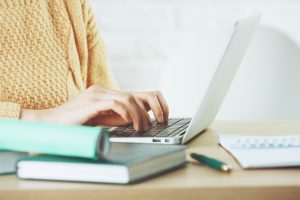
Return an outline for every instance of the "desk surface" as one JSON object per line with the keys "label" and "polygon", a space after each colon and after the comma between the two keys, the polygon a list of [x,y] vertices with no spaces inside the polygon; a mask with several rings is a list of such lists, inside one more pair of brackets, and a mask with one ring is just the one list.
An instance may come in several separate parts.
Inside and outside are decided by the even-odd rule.
{"label": "desk surface", "polygon": [[239,199],[254,199],[258,200],[263,199],[286,199],[299,199],[300,193],[300,168],[271,169],[251,170],[243,170],[237,163],[224,149],[217,145],[217,134],[223,133],[234,134],[276,135],[293,133],[300,134],[300,121],[279,121],[277,122],[216,122],[205,132],[198,136],[188,144],[188,152],[198,152],[221,159],[232,164],[234,168],[232,174],[224,174],[197,163],[190,163],[185,167],[138,184],[130,185],[123,185],[89,184],[42,181],[32,181],[18,180],[14,175],[4,176],[0,176],[0,199],[20,199],[24,200],[29,199],[86,199],[116,199],[120,200],[131,199],[172,199],[176,200],[189,199],[228,199],[232,200]]}

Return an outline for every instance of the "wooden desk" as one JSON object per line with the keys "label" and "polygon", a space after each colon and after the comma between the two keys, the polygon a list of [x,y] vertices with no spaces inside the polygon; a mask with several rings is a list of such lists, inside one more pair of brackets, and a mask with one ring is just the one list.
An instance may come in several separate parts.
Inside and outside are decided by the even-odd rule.
{"label": "wooden desk", "polygon": [[0,176],[0,200],[19,199],[23,200],[30,199],[66,199],[82,199],[86,200],[90,199],[105,200],[111,199],[124,200],[143,199],[141,200],[154,199],[165,199],[182,200],[193,199],[197,200],[224,199],[236,200],[249,199],[261,200],[272,199],[286,200],[293,199],[300,199],[300,168],[281,169],[245,170],[241,169],[234,159],[224,150],[217,145],[216,135],[220,133],[245,134],[272,134],[276,135],[281,134],[295,133],[300,134],[300,121],[283,121],[279,122],[217,122],[212,125],[210,129],[196,138],[188,144],[188,151],[199,152],[222,159],[233,165],[234,169],[231,174],[223,174],[207,167],[192,163],[183,168],[138,184],[121,186],[117,185],[93,184],[72,183],[39,181],[29,181],[19,180],[14,176]]}

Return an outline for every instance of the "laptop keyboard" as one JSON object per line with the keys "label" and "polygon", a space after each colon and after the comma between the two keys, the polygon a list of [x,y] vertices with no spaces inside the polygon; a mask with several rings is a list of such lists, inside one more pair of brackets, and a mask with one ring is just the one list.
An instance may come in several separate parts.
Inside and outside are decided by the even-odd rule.
{"label": "laptop keyboard", "polygon": [[112,130],[111,133],[113,137],[172,137],[177,135],[186,130],[189,125],[191,118],[169,118],[168,123],[162,124],[158,123],[155,121],[152,122],[152,126],[150,127],[148,131],[141,133],[137,133],[132,126],[126,126],[118,127]]}

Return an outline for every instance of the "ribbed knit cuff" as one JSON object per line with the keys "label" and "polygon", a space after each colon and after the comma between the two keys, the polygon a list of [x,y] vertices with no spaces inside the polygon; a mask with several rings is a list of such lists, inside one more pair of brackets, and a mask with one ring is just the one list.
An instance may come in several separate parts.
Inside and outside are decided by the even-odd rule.
{"label": "ribbed knit cuff", "polygon": [[0,103],[0,118],[8,118],[19,119],[20,117],[21,110],[21,106],[18,104],[14,103],[2,102],[4,103]]}

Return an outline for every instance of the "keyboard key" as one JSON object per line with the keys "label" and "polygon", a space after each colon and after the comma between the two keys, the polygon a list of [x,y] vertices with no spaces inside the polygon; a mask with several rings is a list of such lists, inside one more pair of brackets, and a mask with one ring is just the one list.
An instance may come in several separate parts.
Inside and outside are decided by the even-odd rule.
{"label": "keyboard key", "polygon": [[123,133],[121,135],[125,137],[127,137],[131,136],[131,135],[136,133],[135,129],[134,131],[133,131],[129,129],[127,131],[127,129],[121,132]]}
{"label": "keyboard key", "polygon": [[152,131],[156,131],[158,133],[166,129],[168,127],[156,127],[150,130]]}
{"label": "keyboard key", "polygon": [[188,128],[188,125],[186,125],[184,126],[179,129],[175,131],[169,135],[167,136],[170,137],[175,136]]}
{"label": "keyboard key", "polygon": [[122,127],[118,127],[112,130],[112,135],[115,137],[164,137],[176,135],[187,127],[191,119],[181,118],[170,118],[167,123],[163,124],[157,123],[154,119],[149,130],[150,131],[148,131],[144,133],[137,133],[132,126],[132,125],[125,127],[127,126]]}
{"label": "keyboard key", "polygon": [[190,120],[182,120],[177,123],[174,125],[185,125],[190,123]]}
{"label": "keyboard key", "polygon": [[168,129],[170,130],[165,130],[162,132],[156,135],[156,137],[165,137],[171,134],[175,131],[177,130],[170,129],[172,130]]}
{"label": "keyboard key", "polygon": [[111,136],[114,137],[131,137],[131,135],[132,135],[136,132],[113,132]]}
{"label": "keyboard key", "polygon": [[175,131],[179,129],[177,128],[181,128],[180,127],[176,127],[170,126],[172,127],[169,127],[166,129],[157,134],[156,137],[164,137],[169,135]]}
{"label": "keyboard key", "polygon": [[125,126],[123,127],[117,127],[112,130],[112,132],[119,132],[124,130],[128,128]]}
{"label": "keyboard key", "polygon": [[144,135],[144,133],[136,132],[134,133],[133,133],[128,137],[143,137]]}
{"label": "keyboard key", "polygon": [[144,133],[144,136],[153,137],[157,135],[159,133],[156,131],[148,131]]}
{"label": "keyboard key", "polygon": [[128,131],[135,132],[135,129],[133,127],[129,127],[124,130],[122,131],[130,132]]}
{"label": "keyboard key", "polygon": [[123,132],[116,132],[118,131],[114,132],[115,131],[111,132],[111,136],[116,137],[120,137],[122,133]]}
{"label": "keyboard key", "polygon": [[171,126],[172,126],[172,125],[177,123],[183,119],[181,118],[171,118],[170,120],[169,118],[168,125]]}
{"label": "keyboard key", "polygon": [[190,123],[188,122],[191,122],[191,118],[183,118],[183,120],[182,121]]}

